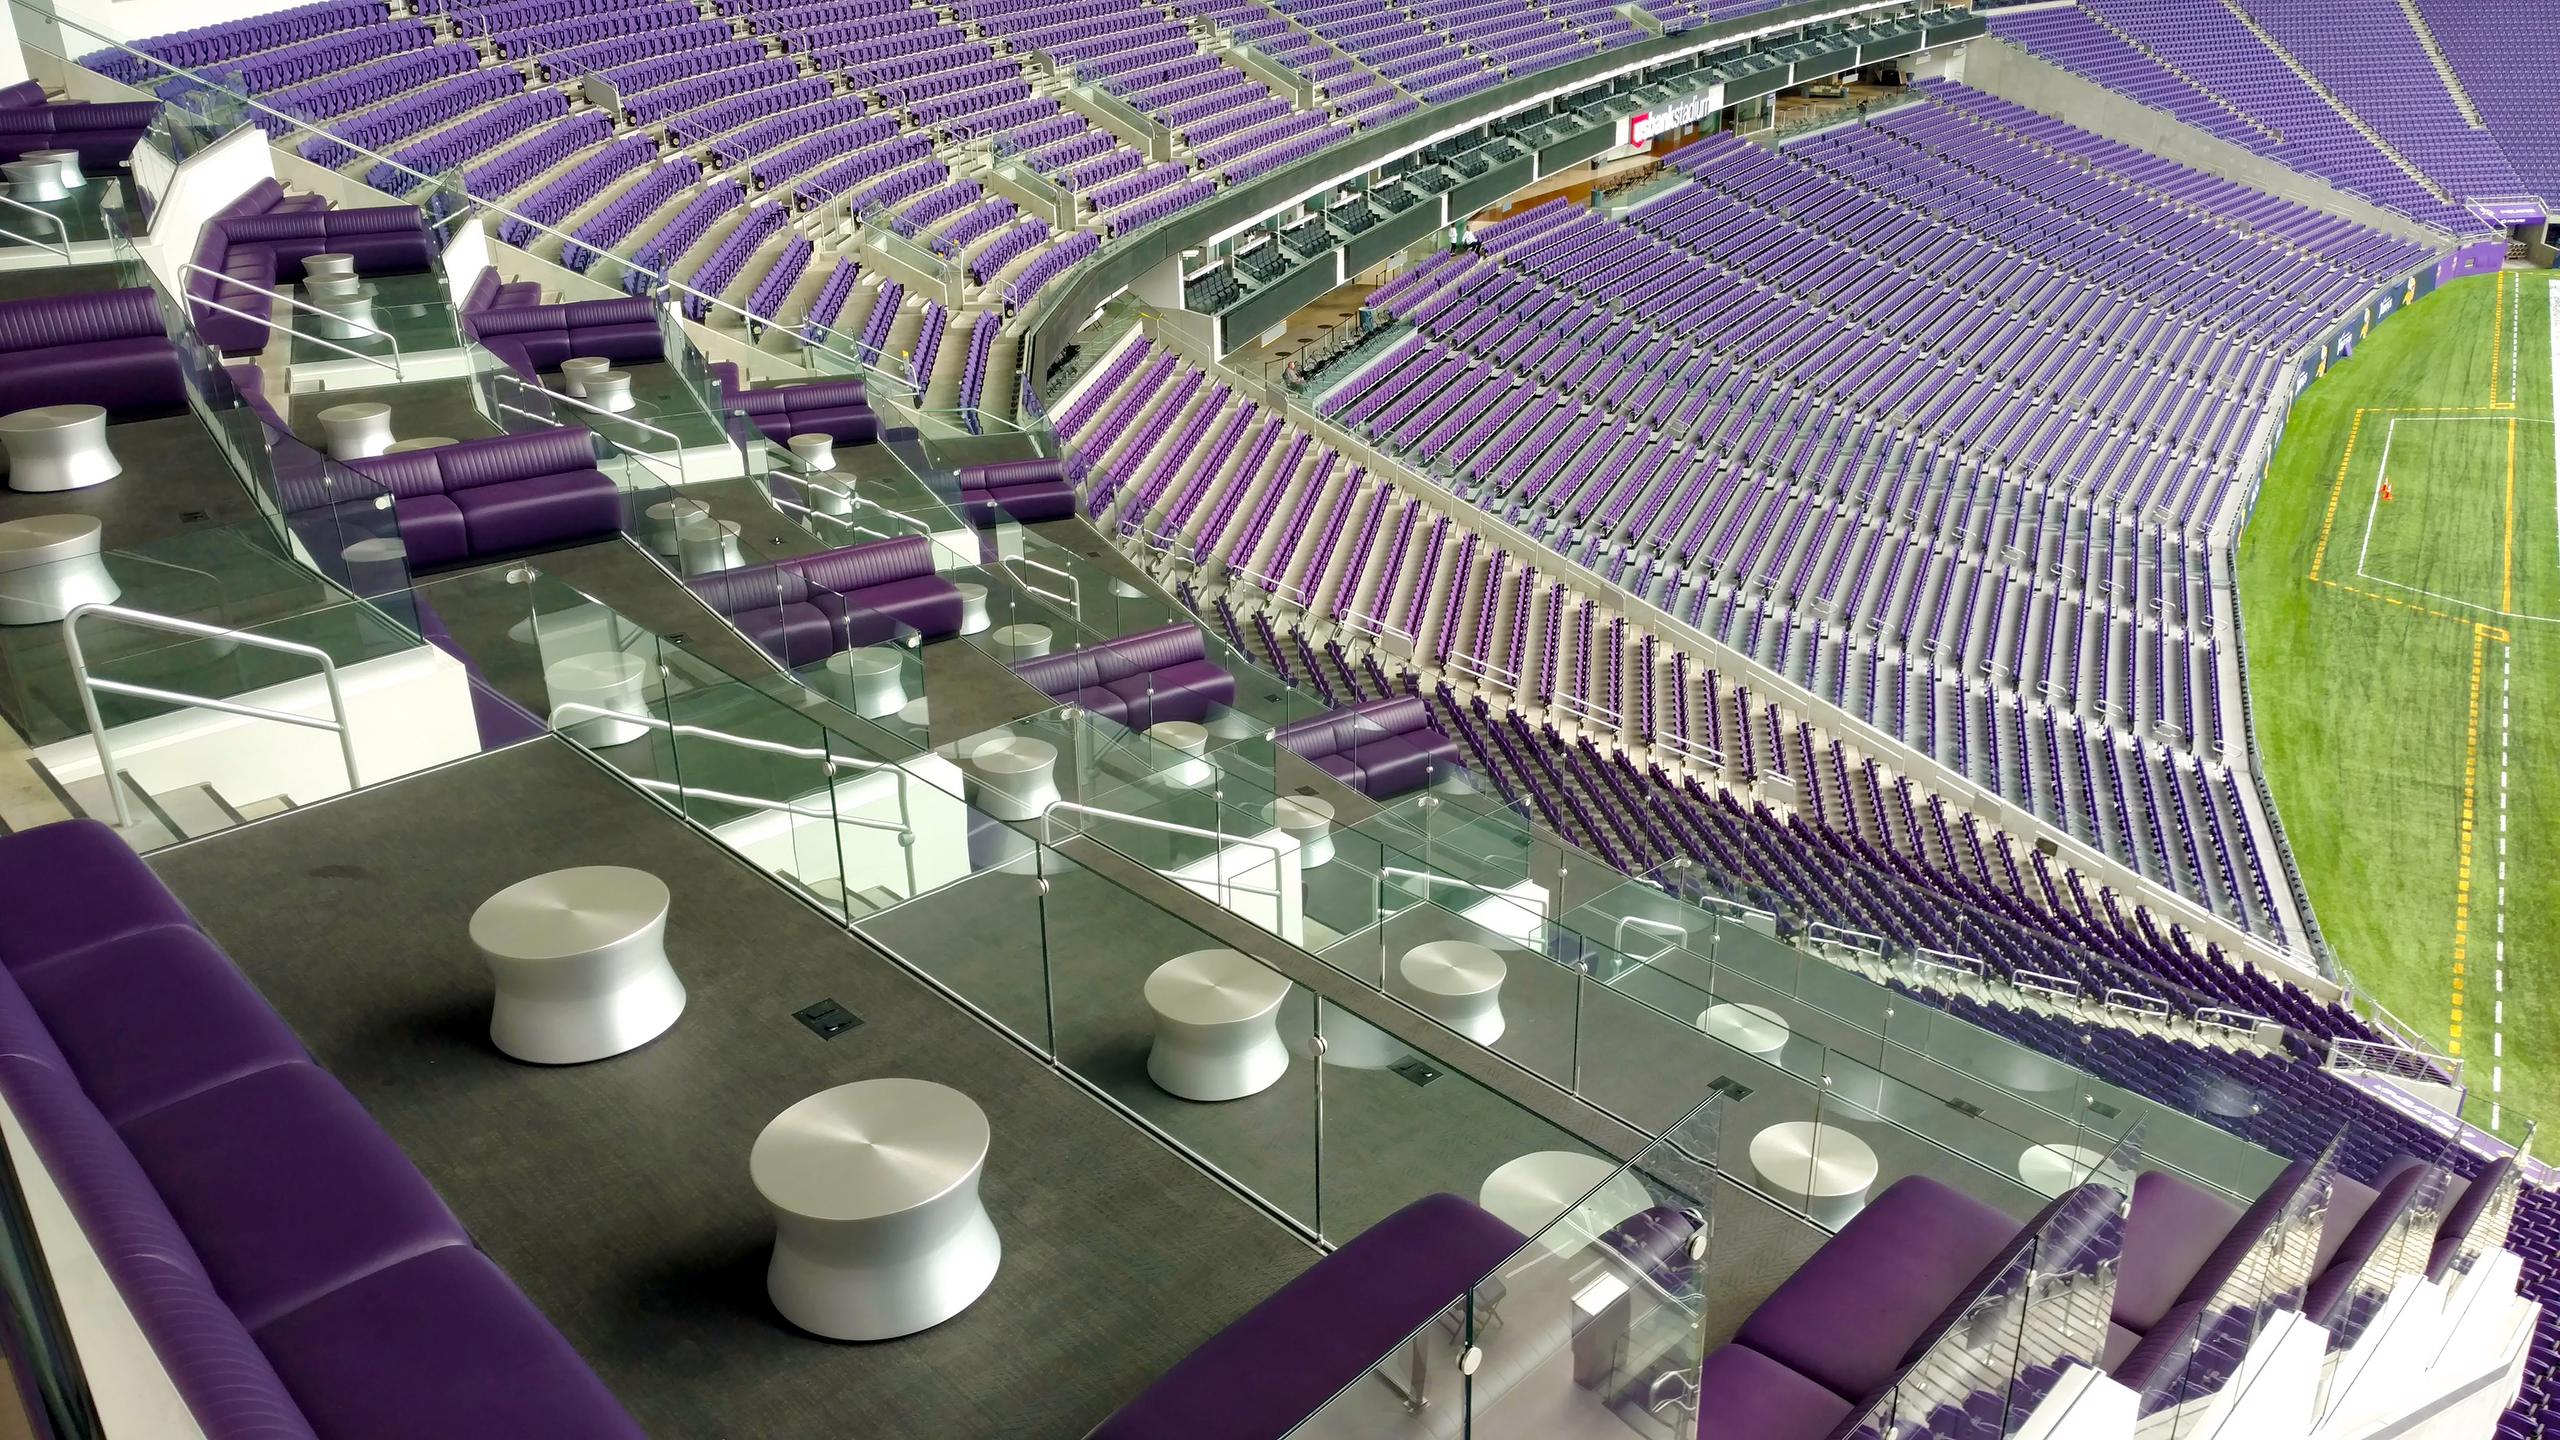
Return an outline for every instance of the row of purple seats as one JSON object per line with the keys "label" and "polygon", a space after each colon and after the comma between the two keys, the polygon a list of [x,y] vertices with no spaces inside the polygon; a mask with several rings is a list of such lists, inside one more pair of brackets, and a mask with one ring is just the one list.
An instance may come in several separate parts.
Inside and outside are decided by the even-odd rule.
{"label": "row of purple seats", "polygon": [[225,75],[248,94],[262,95],[325,76],[374,59],[436,43],[436,33],[421,20],[407,19],[367,25],[344,33],[332,34],[254,54],[231,66],[217,67],[216,73]]}
{"label": "row of purple seats", "polygon": [[571,117],[529,136],[492,159],[465,172],[465,187],[470,194],[501,197],[512,194],[574,153],[607,140],[614,131],[609,119],[592,109]]}
{"label": "row of purple seats", "polygon": [[315,3],[269,12],[132,42],[129,54],[119,49],[101,50],[83,58],[82,65],[131,85],[142,85],[162,74],[140,57],[150,57],[182,69],[195,70],[381,21],[389,14],[384,0],[319,0]]}
{"label": "row of purple seats", "polygon": [[872,542],[813,555],[730,569],[687,581],[691,592],[786,667],[797,669],[843,651],[907,636],[938,638],[957,634],[963,621],[963,601],[957,585],[936,573],[930,539],[919,534]]}
{"label": "row of purple seats", "polygon": [[558,89],[546,89],[512,97],[467,120],[395,150],[365,173],[365,183],[386,193],[401,194],[516,139],[538,123],[567,114],[567,97]]}
{"label": "row of purple seats", "polygon": [[509,68],[476,69],[438,81],[432,86],[391,101],[333,126],[329,135],[305,143],[303,157],[328,169],[343,167],[361,157],[357,147],[378,153],[400,139],[458,118],[485,105],[522,92],[526,88],[523,74]]}
{"label": "row of purple seats", "polygon": [[484,1253],[388,1134],[302,1047],[291,1030],[114,830],[78,819],[0,837],[0,868],[14,878],[0,911],[0,1023],[10,1035],[0,1072],[3,1093],[194,1423],[209,1440],[471,1435],[500,1440],[638,1440],[642,1432],[565,1340]]}
{"label": "row of purple seats", "polygon": [[531,432],[465,439],[433,448],[356,460],[350,466],[391,493],[408,565],[417,571],[511,555],[614,535],[625,528],[623,492],[598,467],[597,439],[583,427],[557,427]]}
{"label": "row of purple seats", "polygon": [[734,177],[723,177],[710,183],[643,244],[621,278],[625,289],[637,293],[648,288],[655,280],[666,275],[719,220],[745,202],[747,187]]}
{"label": "row of purple seats", "polygon": [[544,232],[627,176],[659,162],[656,143],[647,136],[625,135],[587,153],[556,178],[521,201],[516,213],[507,215],[499,225],[499,238],[510,245],[529,246]]}
{"label": "row of purple seats", "polygon": [[[439,45],[385,57],[268,96],[268,106],[287,115],[317,119],[333,117],[390,100],[437,79],[461,74],[477,67],[481,57],[468,45]],[[290,121],[263,111],[256,114],[257,123],[271,135],[292,127]]]}
{"label": "row of purple seats", "polygon": [[1361,702],[1337,711],[1280,726],[1271,740],[1372,799],[1385,799],[1411,792],[1465,767],[1458,744],[1435,726],[1428,704],[1418,696],[1398,696]]}
{"label": "row of purple seats", "polygon": [[1045,249],[1007,283],[1004,289],[1006,306],[1017,310],[1030,304],[1047,285],[1098,251],[1101,239],[1089,231],[1077,230]]}
{"label": "row of purple seats", "polygon": [[1178,623],[1109,639],[1097,645],[1014,662],[1014,675],[1051,697],[1138,730],[1169,720],[1205,721],[1215,708],[1232,704],[1236,695],[1236,678],[1207,658],[1205,637],[1197,625]]}
{"label": "row of purple seats", "polygon": [[577,227],[561,251],[561,264],[582,273],[613,246],[626,239],[641,223],[700,180],[700,165],[688,155],[661,164]]}

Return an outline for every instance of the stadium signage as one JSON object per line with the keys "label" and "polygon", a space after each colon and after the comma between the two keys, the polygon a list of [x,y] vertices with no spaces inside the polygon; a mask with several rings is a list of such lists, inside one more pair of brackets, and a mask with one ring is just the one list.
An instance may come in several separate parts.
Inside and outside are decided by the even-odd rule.
{"label": "stadium signage", "polygon": [[1638,113],[1621,122],[1620,145],[1640,145],[1714,114],[1721,106],[1721,84],[1702,93],[1677,102],[1658,111]]}

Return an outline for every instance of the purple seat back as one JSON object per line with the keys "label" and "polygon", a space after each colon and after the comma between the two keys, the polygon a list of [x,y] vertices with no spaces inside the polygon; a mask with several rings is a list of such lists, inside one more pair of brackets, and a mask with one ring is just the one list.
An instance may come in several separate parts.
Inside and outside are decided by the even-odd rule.
{"label": "purple seat back", "polygon": [[799,574],[813,586],[841,594],[934,574],[931,543],[925,536],[904,536],[778,562],[785,568]]}
{"label": "purple seat back", "polygon": [[421,452],[435,459],[447,493],[510,481],[596,469],[594,436],[583,427],[556,427],[545,430],[467,440]]}
{"label": "purple seat back", "polygon": [[1104,681],[1120,679],[1146,672],[1164,670],[1182,662],[1205,660],[1205,639],[1196,625],[1177,623],[1112,639],[1096,647]]}
{"label": "purple seat back", "polygon": [[134,338],[165,339],[166,333],[153,292],[147,286],[0,302],[0,353]]}

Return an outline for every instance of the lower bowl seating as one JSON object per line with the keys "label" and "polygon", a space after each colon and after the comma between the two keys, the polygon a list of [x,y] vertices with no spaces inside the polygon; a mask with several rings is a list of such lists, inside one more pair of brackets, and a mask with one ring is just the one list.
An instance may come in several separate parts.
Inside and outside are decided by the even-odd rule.
{"label": "lower bowl seating", "polygon": [[198,1428],[210,1440],[510,1440],[636,1440],[642,1432],[574,1350],[482,1251],[390,1137],[334,1078],[310,1060],[291,1032],[114,830],[73,820],[0,837],[0,872],[12,877],[0,918],[0,1094],[5,1096]]}

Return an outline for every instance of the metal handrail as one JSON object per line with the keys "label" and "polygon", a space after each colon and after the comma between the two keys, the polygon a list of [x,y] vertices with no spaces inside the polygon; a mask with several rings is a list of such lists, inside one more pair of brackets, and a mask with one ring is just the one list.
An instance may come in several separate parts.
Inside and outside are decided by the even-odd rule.
{"label": "metal handrail", "polygon": [[[565,403],[575,409],[619,422],[673,443],[673,466],[678,487],[689,486],[689,472],[684,463],[686,441],[670,431],[622,413],[608,410],[580,398],[527,381],[510,370],[490,370],[493,379],[503,379],[521,389],[539,394],[550,403]],[[540,422],[553,423],[556,419],[507,403],[493,392],[492,401],[500,410]],[[616,450],[656,466],[660,458],[650,452],[613,442]]]}
{"label": "metal handrail", "polygon": [[[343,324],[353,324],[363,332],[388,341],[392,352],[388,362],[322,336],[293,331],[297,338],[312,340],[332,350],[389,370],[403,382],[407,381],[396,336],[370,321],[355,323],[324,309],[248,281],[214,272],[192,262],[182,262],[178,273],[199,275],[215,280],[219,285],[243,288],[281,302],[293,308]],[[261,317],[223,305],[209,297],[189,297],[188,303],[203,305],[219,312],[270,327],[274,324],[272,317]]]}
{"label": "metal handrail", "polygon": [[73,262],[67,225],[61,217],[5,195],[0,195],[0,204],[12,209],[26,212],[50,223],[60,238],[58,245],[50,245],[38,238],[21,235],[0,227],[0,235],[19,242],[59,254],[67,265]]}
{"label": "metal handrail", "polygon": [[1229,890],[1280,900],[1283,892],[1276,888],[1265,890],[1225,879],[1225,847],[1233,845],[1262,850],[1270,855],[1276,883],[1282,872],[1282,850],[1272,843],[1061,799],[1048,802],[1041,809],[1042,844],[1055,845],[1051,822],[1057,811],[1065,810],[1095,818],[1125,822],[1143,828],[1213,840],[1219,844],[1213,881],[1222,892]]}
{"label": "metal handrail", "polygon": [[[1678,936],[1678,945],[1664,948],[1688,949],[1691,936],[1687,927],[1671,922],[1655,920],[1646,917],[1629,915],[1622,917],[1615,924],[1613,932],[1613,947],[1621,955],[1627,954],[1624,942],[1625,931],[1630,927],[1651,931],[1657,934]],[[1662,951],[1653,953],[1657,957]]]}
{"label": "metal handrail", "polygon": [[[362,787],[335,658],[317,647],[255,634],[246,630],[211,625],[95,601],[74,607],[64,622],[64,643],[67,659],[99,756],[101,770],[120,829],[134,824],[96,698],[99,691],[216,710],[222,712],[336,732],[350,789]],[[78,634],[81,620],[99,614],[141,628],[246,644],[271,651],[304,656],[319,661],[332,715],[327,719],[90,676]]]}
{"label": "metal handrail", "polygon": [[1016,583],[1025,590],[1054,602],[1063,601],[1071,618],[1079,624],[1083,622],[1081,599],[1081,584],[1074,575],[1058,567],[1049,565],[1025,555],[999,558],[994,564],[1009,571],[1011,566],[1020,565],[1055,576],[1066,584],[1068,592],[1063,598],[1031,581],[1015,577]]}

